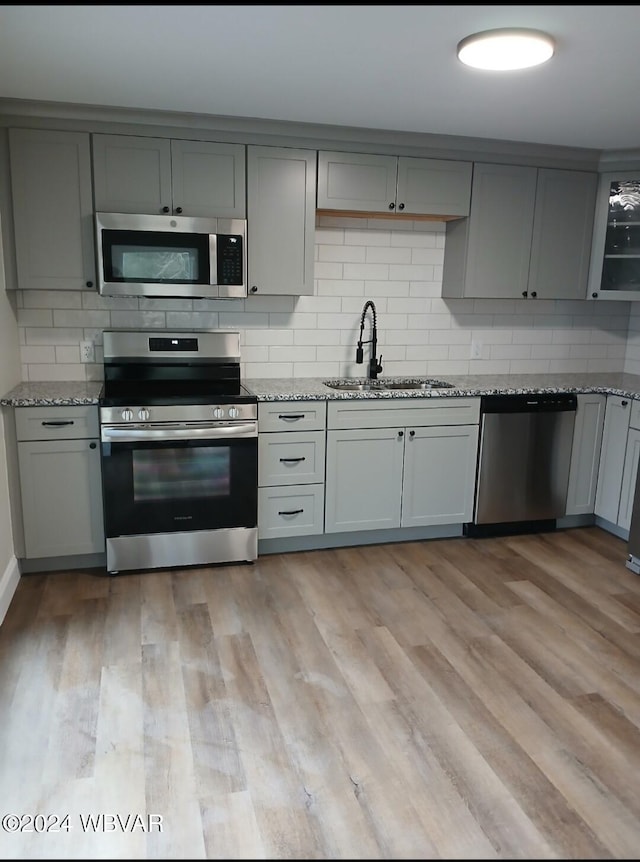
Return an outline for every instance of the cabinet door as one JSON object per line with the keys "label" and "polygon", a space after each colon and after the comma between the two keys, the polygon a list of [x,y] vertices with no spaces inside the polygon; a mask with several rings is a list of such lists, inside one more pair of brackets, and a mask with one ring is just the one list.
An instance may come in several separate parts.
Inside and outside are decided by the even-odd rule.
{"label": "cabinet door", "polygon": [[606,396],[598,394],[578,394],[572,448],[566,511],[566,515],[593,514],[594,510],[606,403]]}
{"label": "cabinet door", "polygon": [[389,156],[319,151],[318,158],[317,209],[362,212],[391,213],[395,212],[396,203],[397,169],[398,160],[396,156]]}
{"label": "cabinet door", "polygon": [[628,433],[619,506],[617,523],[619,527],[629,531],[631,522],[639,460],[640,460],[640,430],[631,428]]}
{"label": "cabinet door", "polygon": [[10,129],[9,133],[18,287],[22,289],[81,289],[95,286],[95,270],[89,134],[83,133],[17,129]]}
{"label": "cabinet door", "polygon": [[640,299],[640,174],[636,172],[601,173],[598,187],[587,297],[591,299],[620,300],[626,301]]}
{"label": "cabinet door", "polygon": [[463,523],[472,520],[478,436],[478,426],[469,426],[441,426],[407,429],[405,448],[401,527],[407,527]]}
{"label": "cabinet door", "polygon": [[537,168],[528,167],[474,163],[470,215],[467,220],[447,222],[442,292],[444,296],[511,298],[523,297],[527,295],[536,188]]}
{"label": "cabinet door", "polygon": [[316,151],[284,148],[249,146],[247,153],[247,203],[248,225],[247,231],[249,294],[312,295],[314,288]]}
{"label": "cabinet door", "polygon": [[630,415],[630,403],[628,399],[609,395],[607,399],[599,468],[594,511],[596,515],[613,523],[617,523],[621,495],[621,491]]}
{"label": "cabinet door", "polygon": [[327,445],[325,533],[400,527],[404,436],[404,429],[376,429],[332,431],[327,432]]}
{"label": "cabinet door", "polygon": [[407,213],[449,216],[468,216],[470,209],[472,163],[444,160],[398,157],[397,199],[397,211]]}
{"label": "cabinet door", "polygon": [[104,542],[99,441],[86,439],[22,442],[18,443],[18,453],[23,510],[26,558],[56,557],[104,552]]}
{"label": "cabinet door", "polygon": [[171,212],[172,202],[171,179],[171,148],[169,139],[119,135],[95,134],[92,140],[95,210],[101,212],[121,212],[159,214]]}
{"label": "cabinet door", "polygon": [[245,145],[183,140],[173,140],[171,144],[173,212],[196,217],[246,218]]}
{"label": "cabinet door", "polygon": [[538,175],[528,289],[529,295],[544,298],[584,299],[586,295],[597,185],[597,174],[588,172],[550,169],[538,169]]}

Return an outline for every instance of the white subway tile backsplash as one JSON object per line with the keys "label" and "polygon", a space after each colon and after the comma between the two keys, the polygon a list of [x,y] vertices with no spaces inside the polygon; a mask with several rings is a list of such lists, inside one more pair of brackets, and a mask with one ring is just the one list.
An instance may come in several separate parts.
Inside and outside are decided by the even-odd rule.
{"label": "white subway tile backsplash", "polygon": [[[240,300],[172,299],[162,300],[125,297],[102,297],[92,291],[16,291],[22,368],[25,380],[100,379],[102,372],[102,331],[107,328],[236,329],[240,331],[242,372],[247,377],[366,376],[366,366],[354,363],[362,307],[368,298],[376,301],[379,343],[385,375],[427,375],[526,373],[620,370],[640,373],[640,304],[568,300],[470,299],[442,299],[441,286],[445,239],[445,223],[386,219],[359,219],[321,216],[317,218],[314,295],[300,297],[255,295]],[[96,363],[79,363],[79,345],[85,338],[95,342]],[[471,340],[481,343],[481,358],[471,360]],[[370,315],[365,324],[365,339],[370,335]]]}
{"label": "white subway tile backsplash", "polygon": [[346,245],[320,245],[316,247],[318,252],[317,262],[335,262],[364,263],[367,256],[367,250],[364,246]]}
{"label": "white subway tile backsplash", "polygon": [[18,308],[17,313],[17,321],[19,327],[53,327],[53,311],[49,309],[36,309]]}

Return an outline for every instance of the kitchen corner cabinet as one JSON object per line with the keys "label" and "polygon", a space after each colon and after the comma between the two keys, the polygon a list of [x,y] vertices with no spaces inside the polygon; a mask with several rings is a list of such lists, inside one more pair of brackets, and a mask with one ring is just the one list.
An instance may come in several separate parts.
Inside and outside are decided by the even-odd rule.
{"label": "kitchen corner cabinet", "polygon": [[95,267],[91,173],[90,138],[88,133],[22,129],[9,129],[10,162],[18,289],[65,290],[93,288],[95,284]]}
{"label": "kitchen corner cabinet", "polygon": [[104,536],[98,411],[96,406],[71,407],[32,407],[16,408],[15,417],[26,558],[31,559],[104,553]]}
{"label": "kitchen corner cabinet", "polygon": [[616,526],[623,533],[628,532],[630,527],[640,455],[640,401],[609,395],[607,401],[596,499],[595,514]]}
{"label": "kitchen corner cabinet", "polygon": [[325,526],[325,533],[463,523],[472,518],[478,438],[479,398],[438,399],[361,402],[336,401],[328,403]]}
{"label": "kitchen corner cabinet", "polygon": [[344,216],[344,211],[362,214],[411,217],[419,215],[460,218],[469,215],[472,163],[459,161],[320,151],[318,157],[317,209],[321,211],[339,211]]}
{"label": "kitchen corner cabinet", "polygon": [[94,134],[92,140],[95,211],[161,214],[165,213],[197,217],[246,218],[245,148],[244,144],[230,144],[213,142],[120,135]]}
{"label": "kitchen corner cabinet", "polygon": [[467,220],[447,222],[442,293],[444,297],[584,299],[586,295],[597,184],[597,174],[591,172],[506,165],[474,163],[470,216]]}
{"label": "kitchen corner cabinet", "polygon": [[566,515],[594,514],[594,509],[606,403],[606,395],[594,394],[577,394],[577,408],[575,419],[567,498]]}
{"label": "kitchen corner cabinet", "polygon": [[588,298],[604,300],[640,300],[640,173],[601,173],[598,187],[588,290]]}
{"label": "kitchen corner cabinet", "polygon": [[316,156],[316,152],[310,150],[249,145],[247,149],[247,207],[248,225],[247,232],[249,295],[313,295],[314,289]]}
{"label": "kitchen corner cabinet", "polygon": [[259,539],[265,539],[322,534],[324,525],[325,437],[326,419],[326,402],[322,401],[260,402],[258,408],[259,437],[258,442],[258,519]]}

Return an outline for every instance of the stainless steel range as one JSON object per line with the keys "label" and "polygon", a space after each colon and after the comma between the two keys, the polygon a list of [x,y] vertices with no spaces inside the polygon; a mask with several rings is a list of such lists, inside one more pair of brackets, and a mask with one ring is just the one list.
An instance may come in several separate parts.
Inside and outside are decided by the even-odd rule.
{"label": "stainless steel range", "polygon": [[108,572],[247,561],[257,559],[257,399],[241,384],[239,332],[221,331],[108,330],[104,332],[104,385],[100,400],[100,415],[107,568]]}

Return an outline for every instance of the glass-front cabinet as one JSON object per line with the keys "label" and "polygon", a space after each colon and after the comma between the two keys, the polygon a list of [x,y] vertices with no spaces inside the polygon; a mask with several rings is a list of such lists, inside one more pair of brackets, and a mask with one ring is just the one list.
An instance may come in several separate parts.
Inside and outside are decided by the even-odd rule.
{"label": "glass-front cabinet", "polygon": [[589,280],[588,299],[635,300],[640,299],[640,172],[625,175],[619,172],[601,174],[597,202]]}

